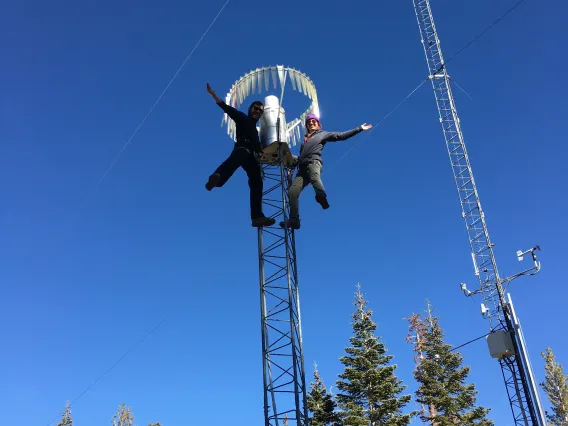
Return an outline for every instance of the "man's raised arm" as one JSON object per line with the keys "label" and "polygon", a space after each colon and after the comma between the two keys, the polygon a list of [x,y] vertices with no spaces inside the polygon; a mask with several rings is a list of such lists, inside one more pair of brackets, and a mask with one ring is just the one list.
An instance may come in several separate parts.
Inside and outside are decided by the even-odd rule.
{"label": "man's raised arm", "polygon": [[226,104],[224,101],[219,98],[211,87],[209,83],[207,83],[207,91],[213,98],[217,104],[224,112],[228,114],[228,116],[236,122],[242,119],[245,114],[239,111],[231,106]]}

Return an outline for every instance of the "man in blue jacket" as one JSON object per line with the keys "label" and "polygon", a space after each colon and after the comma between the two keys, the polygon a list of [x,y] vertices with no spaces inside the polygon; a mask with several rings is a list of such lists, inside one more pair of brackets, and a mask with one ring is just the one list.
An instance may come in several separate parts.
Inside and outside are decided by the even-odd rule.
{"label": "man in blue jacket", "polygon": [[264,111],[264,104],[259,101],[255,101],[250,105],[247,115],[228,105],[217,96],[208,83],[207,90],[219,107],[236,123],[236,142],[230,156],[210,176],[205,186],[209,192],[215,187],[222,187],[230,178],[239,167],[243,168],[248,177],[248,183],[250,190],[250,212],[253,227],[272,226],[276,219],[265,217],[262,211],[262,198],[263,184],[260,164],[254,155],[262,150],[256,125]]}
{"label": "man in blue jacket", "polygon": [[[299,197],[301,192],[310,182],[314,188],[316,201],[325,209],[330,207],[327,199],[327,195],[321,179],[321,173],[323,164],[322,157],[322,152],[326,142],[342,141],[350,138],[363,131],[369,130],[372,126],[365,123],[351,130],[343,132],[330,132],[322,130],[319,118],[314,114],[309,114],[306,118],[305,124],[307,131],[297,161],[298,171],[294,180],[289,189],[290,217],[288,220],[288,227],[295,229],[300,229],[299,204]],[[284,228],[284,222],[280,222],[280,226]]]}

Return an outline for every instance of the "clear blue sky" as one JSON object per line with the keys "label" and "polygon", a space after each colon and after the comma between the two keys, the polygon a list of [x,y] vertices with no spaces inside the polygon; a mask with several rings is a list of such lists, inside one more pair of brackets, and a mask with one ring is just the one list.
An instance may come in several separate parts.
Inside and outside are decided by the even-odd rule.
{"label": "clear blue sky", "polygon": [[[72,407],[77,426],[106,425],[121,402],[132,406],[139,426],[158,420],[165,426],[203,423],[213,418],[239,425],[262,424],[262,374],[259,320],[256,231],[250,227],[246,175],[240,170],[224,188],[209,193],[203,188],[208,174],[230,153],[231,141],[220,126],[221,112],[204,89],[207,81],[221,95],[244,73],[260,66],[282,64],[300,69],[312,78],[318,90],[324,129],[345,131],[366,121],[375,124],[426,76],[427,70],[411,0],[350,2],[330,1],[249,2],[232,0],[104,181],[96,185],[225,1],[85,2],[4,1],[0,18],[2,102],[0,134],[0,266],[0,340],[0,413],[5,424],[46,425],[160,320],[170,315],[159,329]],[[424,308],[426,297],[434,304],[450,343],[457,345],[487,332],[488,325],[479,314],[479,300],[466,299],[458,288],[461,281],[475,285],[469,248],[431,87],[426,84],[375,131],[325,148],[324,180],[332,207],[324,212],[314,201],[311,187],[302,196],[302,229],[297,233],[306,364],[309,372],[315,360],[326,383],[332,386],[342,368],[338,361],[349,341],[353,294],[360,281],[386,344],[409,391],[414,390],[412,349],[404,341],[408,324],[401,319]],[[566,149],[565,29],[566,3],[528,0],[450,63],[449,73],[472,97],[456,90],[455,97],[499,266],[503,276],[521,270],[514,252],[541,244],[542,274],[517,281],[510,289],[523,324],[538,381],[544,377],[540,352],[551,345],[561,363],[568,366],[568,352],[560,316],[568,296],[565,284],[566,244]],[[449,57],[515,2],[482,0],[475,3],[431,0],[445,57]],[[479,403],[492,409],[491,417],[499,426],[512,424],[499,366],[489,356],[484,340],[462,349],[479,392]],[[354,142],[355,148],[338,163]]]}

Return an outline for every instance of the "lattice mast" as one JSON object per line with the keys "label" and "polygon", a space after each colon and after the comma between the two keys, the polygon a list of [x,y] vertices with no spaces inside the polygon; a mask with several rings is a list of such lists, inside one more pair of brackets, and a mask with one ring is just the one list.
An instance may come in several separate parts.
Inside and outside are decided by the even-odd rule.
{"label": "lattice mast", "polygon": [[[294,162],[289,148],[299,142],[303,136],[303,123],[307,114],[313,112],[319,115],[319,110],[315,86],[306,75],[297,70],[280,66],[270,66],[251,71],[235,82],[226,97],[226,103],[238,108],[249,95],[262,92],[262,86],[268,92],[271,80],[275,90],[280,86],[279,98],[271,94],[264,99],[265,111],[260,121],[259,132],[264,152],[258,159],[262,165],[264,180],[263,207],[265,215],[276,218],[276,226],[258,229],[258,248],[261,315],[261,333],[265,426],[306,426],[308,418],[306,385],[301,324],[297,261],[294,230],[280,227],[279,222],[285,222],[289,215],[288,189],[291,183],[292,171],[289,166]],[[299,118],[287,123],[282,101],[287,78],[289,78],[293,89],[307,96],[312,102]],[[226,124],[229,136],[235,140],[235,124],[224,116],[222,125]]]}
{"label": "lattice mast", "polygon": [[528,367],[520,354],[525,353],[511,318],[511,312],[504,296],[503,284],[517,277],[541,269],[534,253],[538,246],[524,253],[518,252],[519,260],[522,260],[522,254],[531,253],[535,262],[535,267],[514,276],[503,279],[499,275],[491,241],[489,235],[467,152],[451,88],[450,83],[432,13],[429,0],[413,0],[416,15],[429,71],[429,77],[433,88],[457,190],[468,235],[475,274],[479,279],[480,289],[471,293],[462,283],[462,288],[467,296],[480,293],[483,297],[482,312],[488,321],[492,332],[504,331],[512,346],[509,356],[498,356],[516,426],[517,425],[544,425],[542,421],[541,408],[537,407],[539,416],[535,410],[534,395],[536,389],[527,374]]}

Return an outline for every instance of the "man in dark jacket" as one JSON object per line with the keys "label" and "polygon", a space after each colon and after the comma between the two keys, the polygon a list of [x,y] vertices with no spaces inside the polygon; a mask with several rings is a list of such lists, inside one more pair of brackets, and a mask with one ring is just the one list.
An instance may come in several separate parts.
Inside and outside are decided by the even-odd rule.
{"label": "man in dark jacket", "polygon": [[[299,197],[301,192],[310,182],[314,187],[316,201],[325,209],[329,208],[326,192],[321,179],[321,173],[323,164],[322,157],[322,153],[324,146],[327,142],[342,141],[350,138],[363,131],[369,130],[372,126],[365,123],[351,130],[344,132],[330,132],[322,130],[319,118],[314,114],[309,114],[306,118],[305,124],[307,131],[297,160],[298,170],[297,174],[292,184],[289,189],[290,217],[288,220],[288,227],[295,229],[300,229],[299,206]],[[284,222],[280,222],[280,226],[284,227]]]}
{"label": "man in dark jacket", "polygon": [[238,168],[242,167],[247,174],[250,191],[250,212],[253,227],[272,226],[276,219],[265,217],[262,211],[262,198],[263,184],[260,165],[254,155],[262,150],[256,125],[264,111],[263,103],[255,100],[250,106],[247,114],[237,110],[219,99],[208,83],[207,90],[219,107],[236,123],[236,142],[230,155],[215,171],[209,178],[205,186],[209,192],[215,187],[222,187],[230,178]]}

